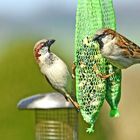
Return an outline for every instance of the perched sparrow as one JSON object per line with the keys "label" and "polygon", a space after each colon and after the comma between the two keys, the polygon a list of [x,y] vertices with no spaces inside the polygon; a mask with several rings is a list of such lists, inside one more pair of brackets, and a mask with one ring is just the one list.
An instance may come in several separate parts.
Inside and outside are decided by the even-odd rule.
{"label": "perched sparrow", "polygon": [[72,94],[73,90],[72,78],[65,63],[57,56],[53,53],[50,50],[51,45],[56,41],[52,39],[53,40],[51,40],[44,39],[39,41],[35,44],[34,51],[34,55],[37,62],[40,68],[40,70],[45,76],[47,80],[54,89],[55,89],[64,95],[67,100],[72,102],[73,106],[74,105],[78,110],[79,108],[78,104],[74,101],[73,100],[69,94]]}
{"label": "perched sparrow", "polygon": [[98,30],[95,35],[93,39],[93,41],[97,41],[99,44],[101,52],[102,55],[109,60],[112,64],[120,69],[124,69],[129,67],[134,64],[140,63],[140,47],[131,41],[129,40],[125,37],[121,35],[115,31],[114,30],[105,28],[105,29]]}

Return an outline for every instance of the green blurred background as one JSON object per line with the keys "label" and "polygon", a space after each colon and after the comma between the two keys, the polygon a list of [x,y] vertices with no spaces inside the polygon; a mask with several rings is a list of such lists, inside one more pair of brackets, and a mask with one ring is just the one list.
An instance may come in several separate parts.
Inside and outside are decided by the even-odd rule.
{"label": "green blurred background", "polygon": [[[52,38],[56,39],[56,43],[52,49],[57,55],[61,56],[70,67],[74,57],[74,43],[75,21],[75,16],[77,1],[73,0],[34,0],[7,0],[3,1],[0,1],[0,49],[1,47],[0,56],[0,88],[1,92],[0,105],[0,140],[35,140],[34,131],[34,111],[19,111],[16,106],[19,100],[25,97],[39,93],[43,93],[53,91],[45,79],[40,73],[39,69],[34,60],[32,51],[35,43],[42,38]],[[99,119],[97,120],[95,133],[90,135],[85,132],[87,126],[80,116],[79,123],[79,139],[82,140],[86,139],[91,140],[133,140],[140,140],[140,120],[139,122],[140,114],[140,93],[140,77],[139,73],[140,69],[140,65],[136,65],[123,71],[122,89],[122,96],[120,104],[121,117],[116,119],[109,118],[109,107],[105,102],[100,114]],[[136,0],[133,1],[129,0],[125,1],[118,0],[114,0],[114,2],[117,18],[117,30],[138,44],[140,44],[140,20],[139,15],[140,11],[139,7],[140,1]]]}

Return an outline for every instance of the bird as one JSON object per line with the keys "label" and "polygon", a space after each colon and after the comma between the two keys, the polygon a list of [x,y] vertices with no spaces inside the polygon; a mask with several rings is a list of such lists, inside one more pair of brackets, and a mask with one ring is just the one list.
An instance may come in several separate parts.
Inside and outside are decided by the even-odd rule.
{"label": "bird", "polygon": [[100,51],[103,57],[104,57],[113,65],[119,69],[125,69],[135,64],[136,64],[140,63],[140,47],[138,45],[131,41],[127,38],[114,30],[113,30],[109,28],[102,28],[104,29],[99,29],[95,34],[92,40],[98,43],[100,48]]}
{"label": "bird", "polygon": [[46,79],[53,88],[57,91],[64,95],[67,101],[70,101],[79,111],[79,106],[77,102],[73,100],[70,94],[73,94],[73,84],[72,77],[69,71],[67,66],[64,61],[55,54],[52,52],[51,52],[50,48],[55,41],[54,39],[43,39],[39,41],[35,44],[33,51],[34,51],[34,56],[36,61],[39,66],[41,72],[45,77]]}

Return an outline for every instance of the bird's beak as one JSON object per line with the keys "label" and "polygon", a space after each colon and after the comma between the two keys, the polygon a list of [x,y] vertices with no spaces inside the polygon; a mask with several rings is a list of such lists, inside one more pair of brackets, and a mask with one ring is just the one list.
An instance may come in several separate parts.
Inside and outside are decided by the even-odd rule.
{"label": "bird's beak", "polygon": [[97,41],[100,40],[106,36],[107,35],[103,33],[103,34],[100,35],[96,34],[95,35],[93,39],[93,41]]}
{"label": "bird's beak", "polygon": [[98,35],[95,35],[93,39],[93,41],[97,41],[99,37]]}
{"label": "bird's beak", "polygon": [[47,46],[49,47],[56,41],[53,39],[51,39],[47,41]]}

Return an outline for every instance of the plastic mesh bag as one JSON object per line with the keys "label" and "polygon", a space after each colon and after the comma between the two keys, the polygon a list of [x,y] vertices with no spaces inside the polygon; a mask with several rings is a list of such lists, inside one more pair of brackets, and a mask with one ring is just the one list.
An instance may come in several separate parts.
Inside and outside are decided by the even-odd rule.
{"label": "plastic mesh bag", "polygon": [[[115,20],[114,13],[111,0],[106,1],[102,0],[79,0],[78,3],[76,19],[76,23],[75,44],[75,52],[76,74],[76,93],[77,99],[81,109],[80,110],[83,117],[85,121],[91,125],[87,130],[88,133],[93,132],[93,127],[105,98],[106,98],[111,107],[112,110],[116,109],[119,101],[120,89],[120,83],[121,79],[120,72],[119,70],[116,75],[117,69],[107,62],[105,58],[104,59],[100,53],[98,44],[95,44],[92,40],[93,35],[94,35],[97,30],[106,27],[115,28]],[[105,80],[98,76],[97,77],[98,73],[106,74],[114,72],[115,74],[112,76],[107,80]],[[94,67],[95,63],[98,68],[98,71],[94,71],[93,67]]]}

